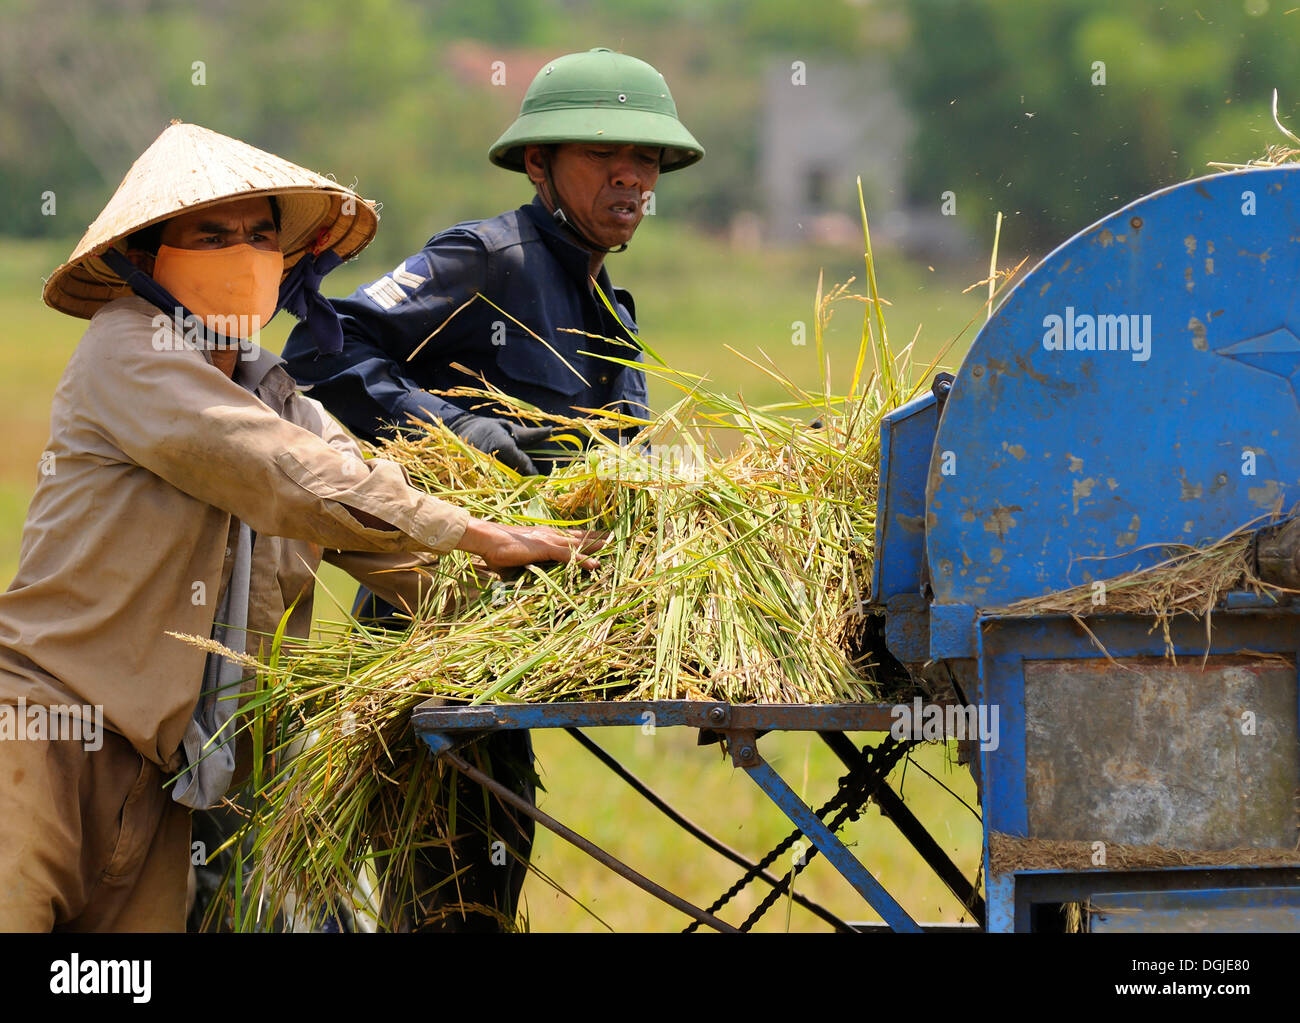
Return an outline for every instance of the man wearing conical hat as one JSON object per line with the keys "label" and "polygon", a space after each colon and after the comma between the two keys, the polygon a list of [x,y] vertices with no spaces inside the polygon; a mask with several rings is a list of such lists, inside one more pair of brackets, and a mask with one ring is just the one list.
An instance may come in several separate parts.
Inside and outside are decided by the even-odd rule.
{"label": "man wearing conical hat", "polygon": [[[705,155],[702,146],[679,120],[665,77],[644,61],[600,48],[557,58],[541,68],[526,93],[518,117],[488,152],[492,164],[527,176],[536,193],[531,203],[484,221],[465,221],[435,235],[422,250],[347,299],[332,301],[343,322],[344,342],[339,354],[322,354],[305,326],[296,327],[283,352],[292,375],[357,435],[372,440],[416,417],[442,421],[462,438],[525,475],[549,471],[557,458],[546,454],[547,429],[512,419],[503,408],[430,393],[462,386],[481,386],[480,380],[545,412],[575,417],[596,408],[644,418],[648,399],[644,372],[601,357],[640,361],[632,296],[611,282],[604,258],[625,249],[651,206],[659,175],[690,166]],[[500,915],[513,918],[533,829],[532,822],[502,807],[503,823],[467,837],[462,846],[428,850],[431,884],[458,871],[456,884],[442,886],[416,915],[449,928],[495,928]],[[531,749],[525,732],[497,732],[485,742],[497,778],[531,799]],[[446,905],[459,902],[492,906],[499,915],[446,914]],[[504,868],[492,847],[497,832],[516,854]],[[483,795],[467,787],[463,806],[482,806]],[[376,615],[383,613],[382,601],[361,602]]]}
{"label": "man wearing conical hat", "polygon": [[359,447],[316,402],[298,393],[279,359],[256,345],[256,330],[282,306],[300,317],[326,352],[342,343],[336,316],[317,290],[321,275],[368,244],[378,224],[373,206],[338,184],[252,147],[193,125],[172,124],[136,163],[67,262],[48,279],[43,296],[51,307],[91,320],[54,394],[50,437],[24,529],[17,577],[0,599],[0,766],[0,930],[182,930],[190,856],[190,809],[216,806],[237,776],[231,715],[241,680],[239,667],[168,634],[211,637],[229,648],[253,650],[245,635],[272,634],[287,612],[287,634],[304,637],[310,627],[313,574],[323,555],[390,599],[414,607],[436,554],[456,549],[473,552],[491,569],[550,560],[578,560],[589,568],[599,540],[567,532],[495,526],[408,486],[401,467],[381,459],[363,460]]}

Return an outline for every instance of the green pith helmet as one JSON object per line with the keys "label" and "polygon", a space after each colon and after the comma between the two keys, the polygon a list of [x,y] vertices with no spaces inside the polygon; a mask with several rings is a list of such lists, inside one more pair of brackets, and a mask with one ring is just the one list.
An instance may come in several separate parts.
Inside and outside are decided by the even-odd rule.
{"label": "green pith helmet", "polygon": [[518,118],[490,149],[489,157],[492,163],[510,170],[524,172],[524,145],[568,142],[637,144],[664,147],[660,170],[663,174],[695,163],[705,155],[702,146],[678,120],[676,107],[664,77],[646,62],[599,47],[587,52],[563,56],[547,64],[535,77],[524,98]]}

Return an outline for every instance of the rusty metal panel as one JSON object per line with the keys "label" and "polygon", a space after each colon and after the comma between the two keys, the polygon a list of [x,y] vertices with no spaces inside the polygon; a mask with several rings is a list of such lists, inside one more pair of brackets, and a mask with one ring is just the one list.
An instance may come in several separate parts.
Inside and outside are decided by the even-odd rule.
{"label": "rusty metal panel", "polygon": [[[1177,891],[1105,893],[1092,896],[1089,902],[1088,930],[1098,933],[1300,933],[1300,890],[1292,888],[1248,888]],[[1179,976],[1178,981],[1187,982],[1187,976]],[[1161,982],[1172,979],[1162,975]],[[1193,960],[1199,966],[1203,960]]]}
{"label": "rusty metal panel", "polygon": [[1297,744],[1297,677],[1294,662],[1236,655],[1173,664],[1162,658],[1038,661],[1025,663],[1026,775],[1029,833],[1034,838],[1133,843],[1206,850],[1295,847],[1297,838],[1296,797],[1300,782],[1300,749]]}

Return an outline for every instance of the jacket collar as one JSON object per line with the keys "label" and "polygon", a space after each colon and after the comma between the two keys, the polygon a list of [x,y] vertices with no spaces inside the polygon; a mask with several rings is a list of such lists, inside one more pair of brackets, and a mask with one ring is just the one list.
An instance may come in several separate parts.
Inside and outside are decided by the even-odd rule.
{"label": "jacket collar", "polygon": [[[568,273],[587,290],[589,289],[589,250],[576,243],[568,232],[556,224],[539,196],[535,196],[532,202],[520,208],[522,212],[537,228],[548,248]],[[596,279],[597,285],[606,296],[613,298],[613,287],[606,266],[603,262]]]}

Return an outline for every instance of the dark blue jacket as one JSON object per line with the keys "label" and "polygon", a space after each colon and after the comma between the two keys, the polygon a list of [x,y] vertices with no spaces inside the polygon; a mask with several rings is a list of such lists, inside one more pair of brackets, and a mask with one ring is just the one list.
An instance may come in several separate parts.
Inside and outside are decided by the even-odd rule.
{"label": "dark blue jacket", "polygon": [[[571,241],[536,198],[532,203],[488,220],[464,222],[441,232],[395,270],[345,299],[331,300],[343,323],[344,349],[335,356],[320,355],[302,324],[294,329],[282,353],[291,375],[356,435],[373,441],[414,414],[451,420],[467,411],[500,415],[504,410],[463,398],[447,400],[427,391],[462,386],[483,387],[474,377],[451,367],[460,363],[505,393],[552,413],[573,414],[573,409],[609,407],[635,415],[646,414],[647,394],[644,372],[581,353],[604,353],[639,362],[642,353],[633,341],[635,307],[628,291],[613,288],[603,266],[596,283],[617,310],[625,331],[590,288],[587,251]],[[598,336],[623,340],[618,346],[560,329],[576,328]],[[544,339],[574,368],[570,368],[511,317]]]}

